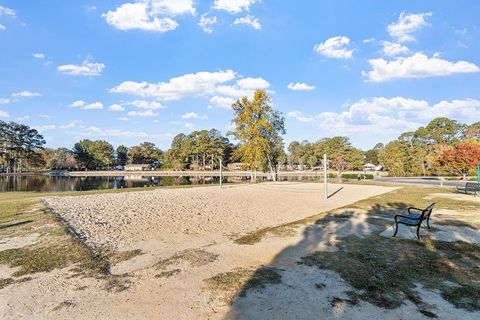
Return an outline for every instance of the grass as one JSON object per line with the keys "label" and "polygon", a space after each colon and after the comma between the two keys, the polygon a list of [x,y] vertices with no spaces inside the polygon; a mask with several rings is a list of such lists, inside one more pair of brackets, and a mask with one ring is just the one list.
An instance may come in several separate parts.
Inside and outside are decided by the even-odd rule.
{"label": "grass", "polygon": [[123,251],[118,253],[111,256],[109,260],[112,265],[115,264],[125,261],[129,260],[137,256],[144,254],[141,249],[134,249],[136,250]]}
{"label": "grass", "polygon": [[227,272],[218,274],[210,278],[205,280],[207,283],[210,290],[218,295],[220,295],[225,302],[232,304],[236,296],[245,297],[250,289],[264,289],[267,285],[276,284],[280,284],[282,281],[282,277],[279,269],[265,266],[258,269],[250,268],[240,268]]}
{"label": "grass", "polygon": [[414,302],[421,299],[414,289],[418,283],[428,288],[439,290],[443,298],[460,308],[471,310],[480,310],[480,271],[478,267],[480,263],[480,245],[471,244],[463,242],[448,242],[432,241],[426,238],[422,241],[394,240],[374,235],[364,239],[353,236],[341,238],[337,243],[339,250],[335,252],[317,252],[302,259],[302,263],[308,266],[337,271],[353,288],[363,291],[359,298],[385,308],[395,308],[401,305],[406,298]]}
{"label": "grass", "polygon": [[163,259],[157,262],[154,266],[157,270],[163,270],[167,269],[170,265],[176,265],[183,262],[186,263],[192,267],[199,267],[213,262],[217,260],[219,255],[211,253],[207,251],[200,249],[191,249],[179,252],[175,254],[170,257]]}

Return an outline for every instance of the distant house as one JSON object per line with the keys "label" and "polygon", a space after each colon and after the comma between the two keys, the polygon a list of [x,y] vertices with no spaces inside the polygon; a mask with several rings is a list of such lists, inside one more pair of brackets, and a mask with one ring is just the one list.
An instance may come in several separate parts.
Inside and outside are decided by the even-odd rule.
{"label": "distant house", "polygon": [[235,163],[228,163],[227,166],[228,170],[235,171],[239,171],[243,169],[242,167],[242,163],[238,162],[233,162]]}
{"label": "distant house", "polygon": [[125,165],[124,170],[127,171],[144,171],[148,170],[149,166],[148,164],[127,164],[129,165]]}

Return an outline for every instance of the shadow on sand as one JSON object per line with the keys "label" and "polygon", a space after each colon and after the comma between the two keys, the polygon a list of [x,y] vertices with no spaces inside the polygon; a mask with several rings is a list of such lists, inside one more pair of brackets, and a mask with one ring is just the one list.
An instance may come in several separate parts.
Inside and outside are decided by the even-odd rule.
{"label": "shadow on sand", "polygon": [[[422,296],[417,287],[439,290],[441,296],[456,307],[471,311],[480,310],[480,246],[463,242],[448,242],[432,241],[428,236],[420,241],[380,237],[379,233],[392,224],[394,215],[405,212],[408,205],[400,202],[383,205],[377,204],[367,211],[358,209],[337,210],[322,217],[304,228],[302,239],[294,245],[290,245],[277,254],[270,264],[258,268],[254,275],[244,284],[232,304],[226,319],[314,319],[351,317],[351,312],[361,305],[377,310],[374,306],[394,311],[409,300],[415,318],[415,310],[427,317],[436,317],[437,307]],[[264,276],[265,270],[274,270],[279,273],[280,281],[260,286],[255,286],[259,276]],[[453,223],[466,223],[462,221],[449,221]],[[435,227],[435,218],[433,214],[433,225]]]}

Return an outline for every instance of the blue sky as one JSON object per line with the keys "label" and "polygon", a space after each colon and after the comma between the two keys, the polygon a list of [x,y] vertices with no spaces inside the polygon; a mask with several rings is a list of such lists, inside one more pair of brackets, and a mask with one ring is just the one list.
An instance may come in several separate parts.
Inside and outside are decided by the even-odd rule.
{"label": "blue sky", "polygon": [[151,141],[164,149],[168,148],[172,137],[180,132],[214,128],[227,132],[232,115],[228,105],[242,95],[251,95],[253,89],[262,88],[270,92],[274,106],[285,114],[287,133],[284,140],[316,140],[327,136],[348,135],[356,147],[368,149],[378,142],[386,142],[439,116],[447,116],[466,123],[480,121],[480,3],[476,1],[366,1],[192,0],[52,1],[0,0],[0,120],[26,123],[38,129],[47,138],[47,146],[71,146],[81,138],[105,139],[115,145]]}

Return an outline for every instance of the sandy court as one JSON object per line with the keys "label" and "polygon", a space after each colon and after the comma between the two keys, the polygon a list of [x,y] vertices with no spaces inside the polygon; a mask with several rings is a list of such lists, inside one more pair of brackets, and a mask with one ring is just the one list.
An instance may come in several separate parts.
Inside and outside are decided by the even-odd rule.
{"label": "sandy court", "polygon": [[340,191],[327,200],[323,200],[323,184],[319,183],[281,183],[227,186],[221,189],[215,186],[198,188],[158,189],[150,191],[66,197],[52,197],[44,199],[47,205],[52,211],[58,214],[82,237],[86,244],[93,248],[120,251],[134,249],[167,254],[174,248],[176,250],[217,243],[258,229],[293,221],[352,203],[363,199],[396,189],[379,186],[341,185],[329,185],[329,192]]}

